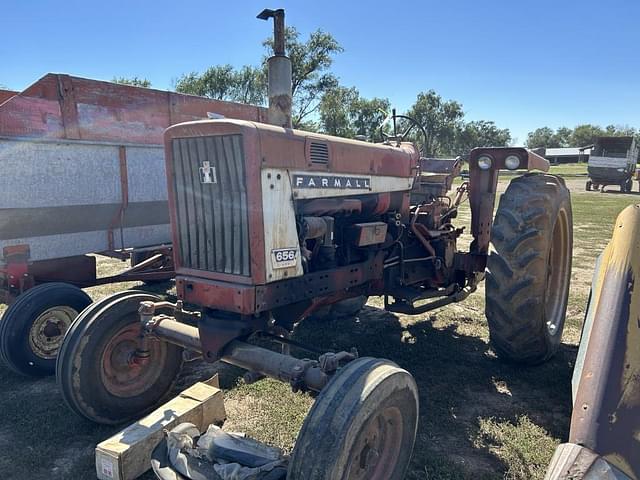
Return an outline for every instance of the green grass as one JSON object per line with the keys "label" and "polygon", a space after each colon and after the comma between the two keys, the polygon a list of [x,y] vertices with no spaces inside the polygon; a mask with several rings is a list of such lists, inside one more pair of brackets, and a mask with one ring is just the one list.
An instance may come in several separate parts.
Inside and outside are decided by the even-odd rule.
{"label": "green grass", "polygon": [[[410,371],[416,379],[420,393],[420,413],[417,443],[407,478],[413,480],[452,479],[542,479],[556,444],[567,439],[571,409],[570,382],[594,261],[609,239],[615,218],[622,209],[640,198],[634,195],[586,193],[583,179],[567,179],[572,192],[575,244],[571,294],[564,343],[558,355],[541,367],[525,368],[499,361],[490,348],[484,310],[483,286],[464,302],[418,317],[395,315],[381,311],[381,300],[373,297],[359,317],[342,320],[306,320],[295,331],[294,338],[322,349],[342,349],[356,346],[361,354],[389,358]],[[94,478],[93,449],[97,443],[114,433],[118,428],[97,426],[78,418],[66,409],[53,379],[30,379],[17,376],[0,366],[2,393],[0,400],[0,471],[9,479],[41,479]],[[312,400],[309,396],[291,392],[286,385],[270,380],[244,386],[240,370],[222,365],[206,365],[195,362],[187,364],[177,391],[216,372],[220,372],[229,418],[226,428],[246,432],[257,438],[290,450]],[[97,287],[89,290],[94,299],[135,284]],[[105,275],[122,267],[121,262],[101,259],[99,267]],[[462,211],[458,224],[468,224],[469,212]],[[153,289],[173,294],[172,284]],[[461,244],[469,243],[467,235]]]}
{"label": "green grass", "polygon": [[556,175],[567,177],[576,176],[583,176],[587,175],[587,163],[569,163],[565,164],[551,165],[549,173]]}

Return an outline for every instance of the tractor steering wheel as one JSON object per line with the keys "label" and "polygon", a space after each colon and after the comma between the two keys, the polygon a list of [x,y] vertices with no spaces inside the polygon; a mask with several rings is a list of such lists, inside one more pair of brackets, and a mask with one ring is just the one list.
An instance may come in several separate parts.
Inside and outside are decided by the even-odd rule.
{"label": "tractor steering wheel", "polygon": [[[415,119],[406,115],[397,115],[395,108],[392,111],[393,131],[393,135],[387,135],[384,131],[385,120],[380,126],[380,133],[385,143],[389,143],[391,141],[396,141],[398,145],[404,140],[415,127],[419,128],[424,138],[424,143],[426,146],[427,136],[425,128]],[[403,132],[399,134],[397,131],[397,118],[408,120],[410,124],[405,128]]]}

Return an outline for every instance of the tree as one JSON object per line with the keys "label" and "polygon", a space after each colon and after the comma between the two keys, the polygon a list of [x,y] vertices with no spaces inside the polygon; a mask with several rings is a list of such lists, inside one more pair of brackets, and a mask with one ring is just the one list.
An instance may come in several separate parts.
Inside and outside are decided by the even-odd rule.
{"label": "tree", "polygon": [[555,136],[556,138],[556,142],[559,147],[572,147],[572,138],[573,130],[567,127],[561,127],[556,130]]}
{"label": "tree", "polygon": [[406,114],[416,120],[426,129],[426,140],[415,128],[413,133],[415,141],[422,145],[422,151],[424,156],[449,155],[454,153],[456,132],[462,128],[464,114],[461,103],[451,100],[445,100],[433,90],[418,94],[416,101]]}
{"label": "tree", "polygon": [[176,92],[197,95],[219,100],[233,101],[250,104],[264,104],[266,96],[266,78],[262,69],[250,66],[244,66],[237,71],[231,64],[212,66],[202,73],[193,72],[181,76],[176,83]]}
{"label": "tree", "polygon": [[605,131],[600,127],[595,125],[589,124],[583,124],[575,127],[571,136],[571,142],[572,146],[579,147],[586,146],[595,143],[597,137],[604,136],[606,135]]}
{"label": "tree", "polygon": [[497,127],[493,121],[489,121],[480,120],[466,123],[457,131],[455,143],[455,154],[467,156],[472,149],[478,147],[500,147],[507,146],[512,142],[511,132],[507,129],[501,129]]}
{"label": "tree", "polygon": [[[341,53],[343,49],[331,34],[318,30],[312,33],[306,42],[300,42],[298,31],[293,27],[286,27],[286,47],[287,53],[292,63],[293,127],[298,128],[304,123],[308,121],[310,116],[318,110],[322,96],[327,92],[338,87],[338,80],[334,75],[328,72],[333,62],[333,58],[337,53]],[[269,50],[269,55],[273,48],[273,39],[268,39],[263,43]]]}
{"label": "tree", "polygon": [[640,134],[640,131],[635,128],[631,127],[627,125],[622,126],[618,125],[608,125],[605,129],[605,134],[611,136],[636,136]]}
{"label": "tree", "polygon": [[350,138],[361,135],[372,141],[381,141],[379,128],[387,114],[390,106],[389,100],[377,98],[367,99],[361,96],[356,88],[337,87],[323,94],[319,107],[320,125],[322,131],[328,134]]}
{"label": "tree", "polygon": [[140,78],[136,76],[128,78],[126,77],[114,77],[112,80],[113,83],[115,83],[133,86],[139,87],[143,87],[147,88],[151,87],[151,83],[148,79],[144,78]]}
{"label": "tree", "polygon": [[[328,91],[338,87],[338,79],[328,71],[332,64],[334,55],[343,51],[339,44],[331,34],[318,30],[312,33],[306,42],[301,42],[297,30],[292,27],[286,27],[286,43],[287,53],[292,63],[292,86],[293,104],[292,121],[294,128],[303,128],[314,131],[317,127],[311,115],[317,112],[321,98]],[[267,103],[267,69],[265,56],[262,67],[245,66],[238,70],[230,65],[217,65],[211,67],[201,74],[196,72],[182,75],[176,82],[176,92],[198,95],[216,99],[263,105]],[[273,39],[267,39],[262,43],[272,51]]]}
{"label": "tree", "polygon": [[529,133],[527,137],[526,146],[529,148],[555,148],[560,147],[559,140],[555,133],[551,128],[547,127],[543,127],[535,130]]}
{"label": "tree", "polygon": [[387,112],[391,109],[389,100],[376,97],[369,99],[361,97],[357,101],[355,107],[354,127],[356,131],[356,135],[360,135],[364,136],[371,141],[382,141],[380,133],[380,126],[388,114]]}
{"label": "tree", "polygon": [[323,132],[332,135],[350,138],[355,136],[355,129],[353,123],[353,112],[360,93],[354,88],[336,87],[324,94],[319,104],[320,127]]}

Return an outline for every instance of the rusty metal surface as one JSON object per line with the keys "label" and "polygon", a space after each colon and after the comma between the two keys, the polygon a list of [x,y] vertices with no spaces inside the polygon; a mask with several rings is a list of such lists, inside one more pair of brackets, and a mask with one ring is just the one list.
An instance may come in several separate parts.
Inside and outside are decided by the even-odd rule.
{"label": "rusty metal surface", "polygon": [[599,269],[595,275],[589,313],[593,315],[593,323],[583,339],[586,345],[575,398],[569,442],[588,448],[632,478],[640,478],[640,321],[640,289],[636,288],[635,282],[640,271],[640,205],[626,207],[615,223],[612,239],[600,258]]}
{"label": "rusty metal surface", "polygon": [[292,129],[292,67],[291,60],[286,56],[285,45],[286,30],[285,25],[285,14],[284,9],[271,10],[266,8],[256,17],[263,20],[274,19],[274,26],[273,55],[267,60],[268,70],[268,120],[270,124]]}
{"label": "rusty metal surface", "polygon": [[[470,177],[469,190],[469,198],[472,215],[471,230],[474,240],[471,245],[471,254],[487,254],[489,246],[491,229],[493,222],[493,216],[496,194],[498,175],[499,170],[506,169],[505,161],[508,156],[515,155],[520,158],[520,166],[515,170],[540,170],[545,172],[549,170],[549,162],[544,158],[528,149],[515,147],[499,148],[476,148],[472,150],[469,160]],[[489,156],[492,160],[491,168],[483,171],[478,165],[478,158],[484,155]]]}
{"label": "rusty metal surface", "polygon": [[[267,115],[264,108],[63,75],[48,74],[20,93],[2,91],[0,99],[0,163],[4,173],[1,178],[0,247],[28,246],[31,261],[51,260],[111,250],[170,243],[163,151],[160,146],[165,128],[174,123],[206,118],[208,112],[256,121],[264,121]],[[155,279],[157,272],[145,273],[144,279]]]}
{"label": "rusty metal surface", "polygon": [[161,144],[164,129],[173,124],[206,118],[209,111],[233,118],[238,118],[255,121],[266,121],[266,108],[209,99],[170,92],[111,83],[58,74],[47,74],[22,92],[12,97],[0,105],[0,136],[79,140],[156,145]]}
{"label": "rusty metal surface", "polygon": [[20,92],[18,92],[9,90],[1,89],[0,90],[0,105],[17,94]]}
{"label": "rusty metal surface", "polygon": [[549,161],[531,150],[520,147],[482,147],[473,149],[470,154],[469,165],[470,163],[470,169],[477,168],[477,159],[483,155],[487,155],[492,158],[493,162],[492,168],[501,169],[507,169],[505,161],[508,156],[515,155],[520,158],[520,166],[515,170],[538,170],[548,172],[550,165]]}
{"label": "rusty metal surface", "polygon": [[570,444],[562,444],[558,446],[545,476],[545,480],[631,480],[628,476],[606,462],[600,456],[580,445]]}
{"label": "rusty metal surface", "polygon": [[231,312],[235,312],[247,314],[255,312],[255,287],[251,286],[228,282],[219,281],[202,278],[202,272],[197,271],[193,272],[198,276],[188,276],[180,274],[176,280],[176,288],[178,297],[186,303],[194,304],[203,307],[219,309]]}
{"label": "rusty metal surface", "polygon": [[[177,296],[186,303],[248,315],[266,311],[307,300],[314,300],[314,304],[308,307],[312,309],[322,304],[327,299],[336,300],[355,296],[348,291],[362,286],[370,281],[382,279],[383,273],[383,263],[380,255],[372,260],[335,269],[308,274],[304,276],[276,282],[265,285],[245,285],[202,278],[199,272],[195,272],[197,276],[189,276],[179,275],[176,280]],[[302,312],[308,314],[306,307]],[[358,290],[357,294],[363,293]]]}

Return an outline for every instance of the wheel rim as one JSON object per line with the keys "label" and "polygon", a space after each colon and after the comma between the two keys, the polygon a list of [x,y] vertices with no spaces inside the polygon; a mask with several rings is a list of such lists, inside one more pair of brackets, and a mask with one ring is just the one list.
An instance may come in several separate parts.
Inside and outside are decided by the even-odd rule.
{"label": "wheel rim", "polygon": [[566,307],[566,300],[569,277],[566,273],[569,268],[570,257],[571,253],[569,247],[569,231],[567,211],[563,209],[559,211],[557,220],[552,233],[552,240],[547,262],[547,283],[545,295],[545,300],[546,328],[550,335],[555,335],[559,332],[564,316],[564,311]]}
{"label": "wheel rim", "polygon": [[370,417],[360,431],[353,445],[349,462],[347,480],[362,480],[366,479],[377,480],[384,480],[390,478],[395,468],[399,458],[403,434],[403,427],[402,414],[397,407],[389,407]]}
{"label": "wheel rim", "polygon": [[148,338],[149,357],[143,363],[135,362],[135,352],[139,345],[139,338],[141,331],[139,324],[135,323],[121,328],[109,341],[103,351],[101,362],[101,381],[107,391],[111,394],[118,397],[129,398],[143,394],[152,386],[162,373],[167,354],[166,345],[156,339]]}
{"label": "wheel rim", "polygon": [[56,306],[46,310],[37,317],[30,328],[29,335],[29,344],[33,353],[39,357],[45,359],[55,359],[65,334],[68,329],[78,314],[76,310],[67,306]]}

